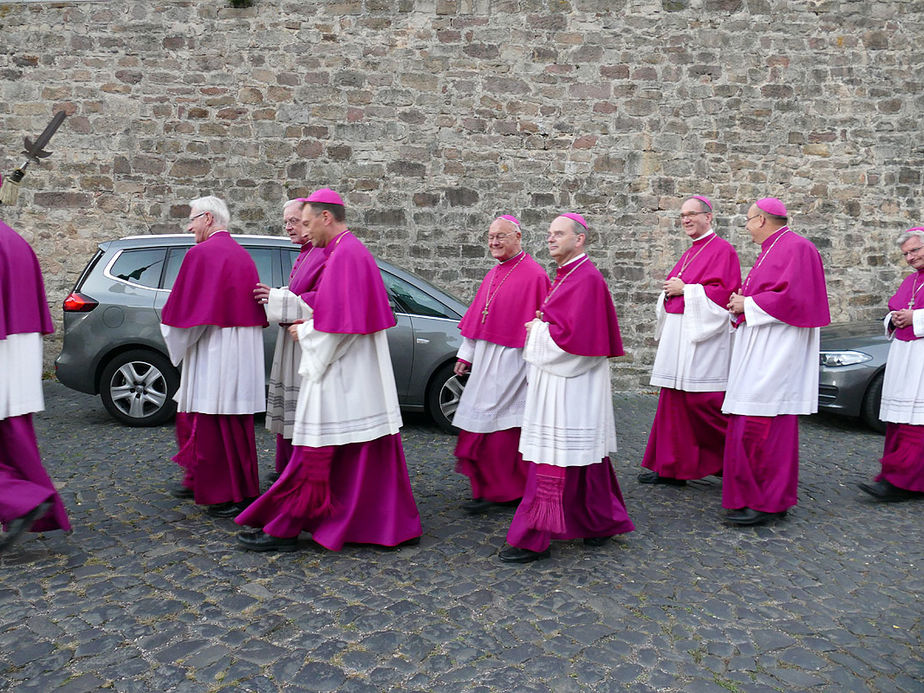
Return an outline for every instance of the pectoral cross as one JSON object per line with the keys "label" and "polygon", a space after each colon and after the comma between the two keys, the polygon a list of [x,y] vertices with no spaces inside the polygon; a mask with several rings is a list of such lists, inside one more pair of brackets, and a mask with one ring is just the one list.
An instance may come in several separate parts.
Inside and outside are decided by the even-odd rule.
{"label": "pectoral cross", "polygon": [[487,305],[484,310],[482,312],[482,321],[481,319],[482,324],[484,324],[488,315],[489,311]]}

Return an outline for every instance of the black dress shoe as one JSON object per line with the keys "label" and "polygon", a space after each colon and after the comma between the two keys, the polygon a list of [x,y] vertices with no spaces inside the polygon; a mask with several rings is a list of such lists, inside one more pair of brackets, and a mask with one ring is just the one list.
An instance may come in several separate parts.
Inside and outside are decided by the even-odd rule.
{"label": "black dress shoe", "polygon": [[461,507],[467,514],[481,514],[491,509],[496,503],[480,498],[476,498],[463,503]]}
{"label": "black dress shoe", "polygon": [[741,526],[749,526],[762,524],[774,518],[781,518],[786,516],[786,511],[776,512],[764,512],[745,507],[739,510],[733,510],[727,514],[726,520],[734,524]]}
{"label": "black dress shoe", "polygon": [[924,495],[903,489],[897,487],[885,480],[868,483],[859,483],[858,487],[878,500],[884,502],[900,502],[910,500]]}
{"label": "black dress shoe", "polygon": [[231,518],[235,517],[248,507],[253,501],[253,499],[247,499],[240,502],[231,502],[209,505],[206,509],[206,513],[210,516],[218,518]]}
{"label": "black dress shoe", "polygon": [[662,476],[655,472],[649,470],[638,474],[638,481],[643,484],[660,484],[678,486],[685,486],[687,481],[663,476]]}
{"label": "black dress shoe", "polygon": [[[382,545],[373,545],[374,547],[384,551],[396,551],[401,548],[417,546],[420,544],[421,538],[417,536],[392,546]],[[363,544],[357,544],[357,546],[363,546]]]}
{"label": "black dress shoe", "polygon": [[45,501],[23,515],[10,521],[7,525],[7,530],[0,540],[0,553],[9,549],[20,539],[23,533],[29,530],[34,522],[44,516],[51,508],[53,504],[49,501]]}
{"label": "black dress shoe", "polygon": [[291,552],[297,550],[297,537],[286,538],[272,537],[261,530],[256,532],[242,532],[238,533],[237,538],[238,543],[247,550],[260,552],[271,551]]}
{"label": "black dress shoe", "polygon": [[550,556],[550,547],[541,552],[537,552],[526,549],[514,547],[510,547],[498,553],[501,561],[511,563],[527,563],[551,557]]}
{"label": "black dress shoe", "polygon": [[183,499],[190,499],[194,497],[194,490],[180,483],[169,487],[168,490],[171,496]]}
{"label": "black dress shoe", "polygon": [[585,537],[583,540],[584,545],[590,547],[600,547],[606,544],[610,540],[611,536],[600,536],[598,537]]}

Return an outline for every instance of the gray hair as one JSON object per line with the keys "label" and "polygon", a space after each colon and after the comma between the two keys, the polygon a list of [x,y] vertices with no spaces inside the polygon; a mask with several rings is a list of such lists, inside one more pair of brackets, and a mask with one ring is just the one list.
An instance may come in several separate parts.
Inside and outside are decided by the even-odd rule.
{"label": "gray hair", "polygon": [[300,212],[304,206],[306,202],[304,198],[293,198],[284,203],[283,208],[283,212],[290,206],[297,204]]}
{"label": "gray hair", "polygon": [[200,212],[208,212],[212,214],[214,226],[221,229],[227,229],[230,222],[230,214],[227,206],[225,202],[217,197],[211,195],[194,199],[189,202],[190,210],[197,210]]}
{"label": "gray hair", "polygon": [[896,240],[896,245],[900,247],[910,239],[916,237],[924,244],[924,229],[920,228],[913,228],[902,233]]}

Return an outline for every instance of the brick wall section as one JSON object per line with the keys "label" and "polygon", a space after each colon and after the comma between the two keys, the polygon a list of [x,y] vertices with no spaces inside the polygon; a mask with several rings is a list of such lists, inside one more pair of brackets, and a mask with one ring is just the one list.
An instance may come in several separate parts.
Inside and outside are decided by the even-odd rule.
{"label": "brick wall section", "polygon": [[816,241],[825,259],[834,320],[877,318],[905,270],[891,241],[896,232],[924,220],[922,201],[924,82],[924,19],[918,2],[846,0],[325,0],[314,3],[260,0],[250,9],[231,9],[225,1],[197,2],[65,2],[0,5],[0,170],[8,174],[17,163],[23,134],[37,134],[56,108],[71,114],[52,144],[53,159],[29,171],[19,206],[1,213],[32,242],[41,259],[56,319],[63,299],[99,240],[125,234],[175,232],[183,226],[186,199],[213,191],[230,201],[235,232],[280,233],[280,201],[328,184],[345,194],[351,228],[379,254],[469,299],[491,262],[483,243],[488,224],[497,213],[515,213],[524,221],[528,248],[543,258],[547,224],[560,210],[583,212],[597,235],[591,254],[611,284],[628,353],[613,363],[617,388],[645,387],[654,350],[652,308],[663,277],[687,244],[675,219],[684,195],[703,192],[716,201],[719,231],[739,248],[746,271],[757,253],[742,228],[742,213],[757,196],[778,195],[797,213],[794,228]]}

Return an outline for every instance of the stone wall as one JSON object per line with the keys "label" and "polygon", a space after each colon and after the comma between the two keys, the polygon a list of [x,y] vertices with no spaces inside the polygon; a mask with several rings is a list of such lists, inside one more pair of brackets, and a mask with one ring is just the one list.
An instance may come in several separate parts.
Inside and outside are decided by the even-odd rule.
{"label": "stone wall", "polygon": [[0,2],[0,172],[9,173],[17,163],[23,135],[39,133],[55,109],[71,114],[50,147],[55,153],[47,164],[30,168],[18,206],[1,214],[31,241],[42,261],[54,314],[99,240],[127,234],[175,232],[183,228],[188,198],[212,192],[229,199],[235,232],[281,233],[280,202],[326,184],[344,193],[352,229],[379,254],[468,299],[491,262],[483,243],[488,224],[497,213],[514,213],[524,222],[528,248],[543,258],[547,224],[560,210],[583,212],[597,236],[590,254],[610,281],[628,353],[613,365],[618,388],[644,387],[654,350],[652,308],[663,277],[686,246],[675,217],[684,195],[703,192],[716,202],[718,230],[738,247],[746,272],[756,252],[741,224],[749,201],[767,195],[782,197],[796,214],[793,228],[815,240],[826,262],[833,319],[840,321],[877,318],[905,270],[891,237],[922,220],[924,17],[920,0],[351,0],[256,0],[250,9],[231,9],[227,0],[150,2]]}

